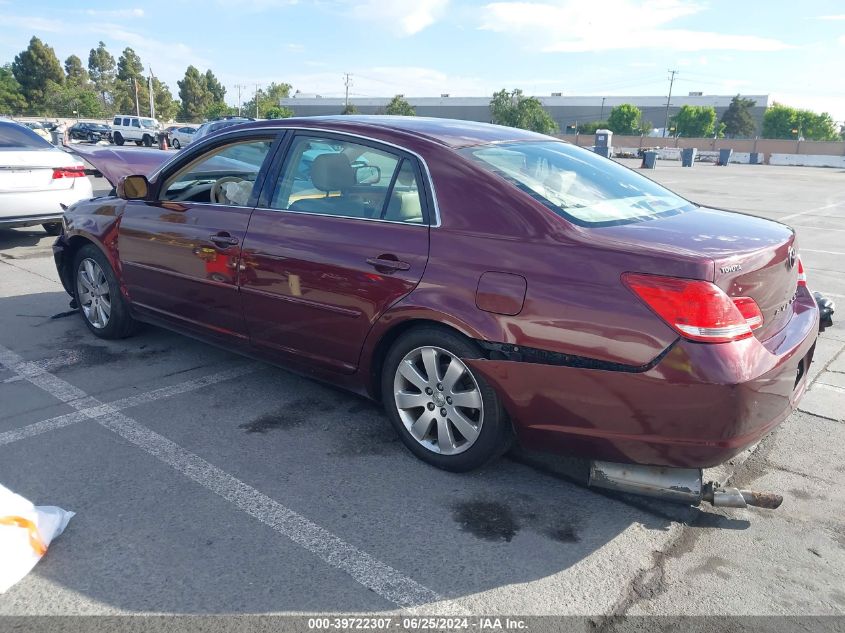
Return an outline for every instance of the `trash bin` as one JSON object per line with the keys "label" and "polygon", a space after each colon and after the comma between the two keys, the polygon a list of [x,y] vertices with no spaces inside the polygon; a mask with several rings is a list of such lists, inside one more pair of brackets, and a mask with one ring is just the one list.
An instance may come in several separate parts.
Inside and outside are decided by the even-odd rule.
{"label": "trash bin", "polygon": [[697,148],[684,148],[681,152],[682,167],[692,167],[696,158],[697,154]]}
{"label": "trash bin", "polygon": [[612,158],[613,148],[608,146],[594,146],[594,153],[598,154],[607,158]]}
{"label": "trash bin", "polygon": [[723,166],[727,166],[730,162],[732,156],[733,150],[731,149],[719,149],[719,160],[718,165]]}
{"label": "trash bin", "polygon": [[658,155],[657,151],[646,151],[643,155],[643,159],[642,163],[641,168],[646,169],[655,169]]}
{"label": "trash bin", "polygon": [[761,164],[761,162],[760,157],[761,159],[760,153],[756,152],[751,152],[750,155],[749,163],[753,165],[760,164]]}

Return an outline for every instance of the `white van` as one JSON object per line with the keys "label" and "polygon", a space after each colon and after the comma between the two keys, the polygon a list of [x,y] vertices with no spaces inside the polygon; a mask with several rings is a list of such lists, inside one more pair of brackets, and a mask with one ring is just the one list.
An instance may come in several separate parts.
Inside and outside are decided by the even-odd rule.
{"label": "white van", "polygon": [[133,141],[138,145],[151,146],[156,140],[156,136],[159,130],[159,124],[156,119],[131,115],[115,115],[111,127],[113,142],[117,145],[122,145],[127,141]]}

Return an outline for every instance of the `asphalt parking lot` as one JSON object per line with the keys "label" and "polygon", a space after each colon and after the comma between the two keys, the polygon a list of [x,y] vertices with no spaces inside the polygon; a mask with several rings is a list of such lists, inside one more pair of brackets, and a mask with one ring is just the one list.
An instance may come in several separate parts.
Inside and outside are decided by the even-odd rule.
{"label": "asphalt parking lot", "polygon": [[[32,573],[0,598],[0,615],[123,614],[387,613],[399,612],[544,615],[695,614],[826,615],[845,613],[845,346],[842,318],[820,338],[810,376],[813,383],[799,410],[755,449],[716,474],[737,484],[782,493],[785,504],[777,511],[697,509],[589,490],[575,483],[567,462],[517,452],[478,472],[456,476],[427,467],[404,450],[378,406],[341,391],[153,327],[123,341],[107,342],[92,337],[77,314],[71,314],[52,262],[49,237],[37,228],[0,231],[0,482],[37,503],[58,505],[78,513]],[[845,171],[813,168],[698,164],[690,170],[662,161],[649,175],[694,201],[776,219],[796,227],[811,289],[824,291],[845,309]]]}

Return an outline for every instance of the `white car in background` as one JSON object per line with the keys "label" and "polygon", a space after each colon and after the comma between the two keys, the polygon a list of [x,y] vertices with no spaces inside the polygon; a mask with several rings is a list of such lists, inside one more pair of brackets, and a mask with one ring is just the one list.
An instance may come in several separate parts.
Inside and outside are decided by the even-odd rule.
{"label": "white car in background", "polygon": [[41,224],[49,235],[59,235],[64,208],[82,199],[93,198],[92,183],[85,173],[85,167],[80,159],[52,145],[26,126],[10,121],[0,121],[0,229]]}
{"label": "white car in background", "polygon": [[197,128],[189,126],[185,126],[173,130],[169,133],[171,145],[176,149],[180,149],[182,147],[186,146],[192,142],[197,131]]}

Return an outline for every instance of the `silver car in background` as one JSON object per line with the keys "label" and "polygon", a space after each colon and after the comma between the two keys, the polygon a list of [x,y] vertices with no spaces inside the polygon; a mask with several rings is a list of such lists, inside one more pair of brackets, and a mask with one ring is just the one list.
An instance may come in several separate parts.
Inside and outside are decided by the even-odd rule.
{"label": "silver car in background", "polygon": [[10,121],[0,121],[0,229],[41,224],[50,235],[60,234],[63,208],[81,200],[93,197],[92,183],[85,173],[85,167],[80,159],[52,145],[26,126]]}

